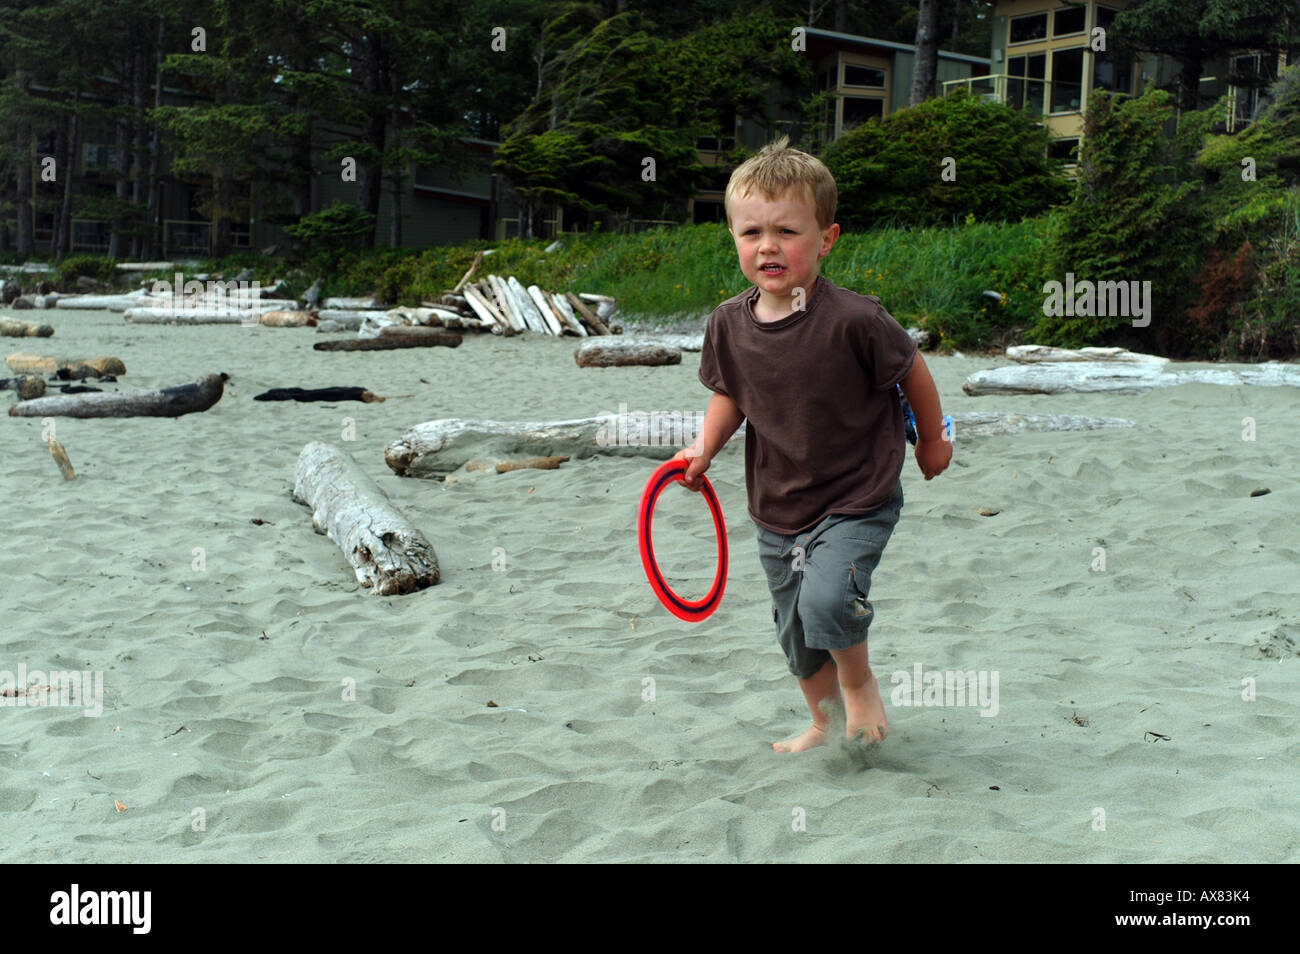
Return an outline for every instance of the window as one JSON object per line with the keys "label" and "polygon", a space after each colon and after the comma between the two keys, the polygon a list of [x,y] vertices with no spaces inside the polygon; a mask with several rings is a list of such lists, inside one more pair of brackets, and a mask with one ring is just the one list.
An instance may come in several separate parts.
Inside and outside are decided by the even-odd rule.
{"label": "window", "polygon": [[1059,36],[1082,33],[1085,27],[1086,7],[1071,7],[1064,9],[1058,9],[1053,16],[1053,36]]}
{"label": "window", "polygon": [[1096,25],[1109,32],[1118,11],[1105,7],[1099,5],[1097,9],[1097,18]]}
{"label": "window", "polygon": [[1008,59],[1008,104],[1014,108],[1022,108],[1034,114],[1040,114],[1044,111],[1046,54],[1034,54],[1026,56],[1019,56]]}
{"label": "window", "polygon": [[1130,94],[1132,74],[1131,62],[1126,58],[1117,61],[1112,53],[1093,53],[1093,88],[1101,88],[1111,92],[1126,94]]}
{"label": "window", "polygon": [[1083,59],[1084,49],[1054,50],[1052,63],[1053,79],[1051,86],[1051,112],[1056,113],[1061,112],[1078,111],[1081,107]]}
{"label": "window", "polygon": [[1048,13],[1041,13],[1014,18],[1010,21],[1010,43],[1026,42],[1046,38]]}
{"label": "window", "polygon": [[886,76],[885,71],[881,69],[853,64],[845,64],[844,85],[877,88],[884,88]]}
{"label": "window", "polygon": [[878,118],[883,116],[883,99],[877,98],[846,96],[843,100],[842,129],[846,130],[873,117]]}
{"label": "window", "polygon": [[1065,160],[1071,162],[1077,161],[1076,151],[1079,145],[1079,138],[1052,139],[1048,144],[1047,154],[1049,158]]}

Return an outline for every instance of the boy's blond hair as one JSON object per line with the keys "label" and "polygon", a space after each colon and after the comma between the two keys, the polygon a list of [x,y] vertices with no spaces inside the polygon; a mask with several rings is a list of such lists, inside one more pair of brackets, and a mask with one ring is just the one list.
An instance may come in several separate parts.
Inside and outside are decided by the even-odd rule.
{"label": "boy's blond hair", "polygon": [[812,200],[819,228],[825,229],[834,223],[837,204],[837,186],[828,168],[814,156],[789,147],[789,136],[782,136],[736,168],[731,175],[725,191],[724,202],[729,228],[731,224],[730,204],[733,196],[743,197],[755,191],[773,202],[793,190]]}

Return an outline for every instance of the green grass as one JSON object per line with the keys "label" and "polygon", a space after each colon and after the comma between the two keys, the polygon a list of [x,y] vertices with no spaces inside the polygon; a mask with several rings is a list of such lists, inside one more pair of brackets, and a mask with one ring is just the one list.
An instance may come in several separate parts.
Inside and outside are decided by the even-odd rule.
{"label": "green grass", "polygon": [[[547,290],[601,293],[617,298],[624,317],[652,319],[662,323],[701,316],[749,286],[740,269],[732,240],[724,225],[706,224],[654,230],[632,235],[595,234],[563,237],[563,248],[547,254],[548,240],[478,242],[416,250],[386,248],[319,258],[297,268],[245,252],[224,259],[204,261],[195,271],[232,275],[247,265],[264,287],[276,278],[285,278],[289,294],[300,294],[320,274],[326,277],[325,295],[372,296],[409,305],[434,298],[455,285],[480,249],[491,249],[475,277],[491,273],[516,276],[524,285],[537,284]],[[950,347],[987,347],[1012,330],[1028,327],[1042,302],[1042,252],[1049,220],[1042,218],[1014,224],[969,223],[961,228],[890,228],[841,236],[820,270],[832,282],[860,293],[878,295],[887,309],[904,325],[919,324]],[[987,288],[1005,295],[995,302],[981,295]],[[90,271],[92,263],[82,260],[77,271]]]}

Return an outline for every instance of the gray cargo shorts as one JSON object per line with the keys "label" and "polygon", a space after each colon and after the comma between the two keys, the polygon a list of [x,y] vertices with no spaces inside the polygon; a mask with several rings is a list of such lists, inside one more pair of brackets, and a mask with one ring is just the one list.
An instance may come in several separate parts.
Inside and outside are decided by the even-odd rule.
{"label": "gray cargo shorts", "polygon": [[868,599],[871,576],[898,521],[903,504],[901,481],[883,505],[865,514],[826,516],[813,530],[793,536],[783,536],[756,524],[760,557],[773,601],[772,612],[779,642],[786,655],[790,671],[801,680],[813,676],[830,658],[829,649],[847,649],[865,641],[875,611]]}

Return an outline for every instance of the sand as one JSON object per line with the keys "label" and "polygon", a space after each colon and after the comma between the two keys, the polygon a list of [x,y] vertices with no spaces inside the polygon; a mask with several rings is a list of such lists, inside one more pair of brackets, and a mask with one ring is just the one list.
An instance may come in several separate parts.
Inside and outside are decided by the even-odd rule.
{"label": "sand", "polygon": [[[697,381],[698,353],[666,368],[578,369],[570,339],[468,337],[460,349],[315,354],[313,329],[128,326],[117,313],[52,311],[51,354],[121,356],[130,387],[163,387],[222,370],[232,378],[214,409],[176,420],[56,421],[78,479],[65,484],[42,441],[41,420],[2,418],[6,507],[0,669],[101,671],[103,715],[72,707],[0,708],[0,839],[6,860],[25,862],[719,861],[1124,862],[1296,861],[1300,856],[1300,587],[1297,391],[1186,384],[1145,394],[967,398],[959,388],[966,375],[1004,359],[929,357],[948,412],[978,409],[1132,417],[1135,429],[960,441],[950,471],[928,483],[908,458],[903,517],[872,581],[871,662],[888,694],[896,673],[960,670],[998,676],[997,707],[888,705],[890,737],[866,756],[834,746],[796,756],[773,754],[768,743],[802,730],[808,715],[778,648],[744,494],[743,448],[733,443],[708,471],[728,520],[732,570],[720,610],[698,626],[680,622],[659,606],[642,575],[633,532],[636,504],[652,458],[591,459],[453,484],[394,477],[381,450],[410,424],[443,417],[551,420],[628,409],[702,411],[709,395]],[[444,582],[412,596],[377,597],[359,587],[334,543],[312,532],[308,510],[289,499],[297,453],[308,440],[338,441],[351,417],[357,439],[344,445],[435,544]],[[686,596],[701,595],[713,575],[711,527],[700,499],[672,489],[657,520],[665,569]],[[395,397],[380,405],[252,402],[268,387],[358,385]],[[1254,418],[1258,440],[1242,441],[1243,417]]]}

